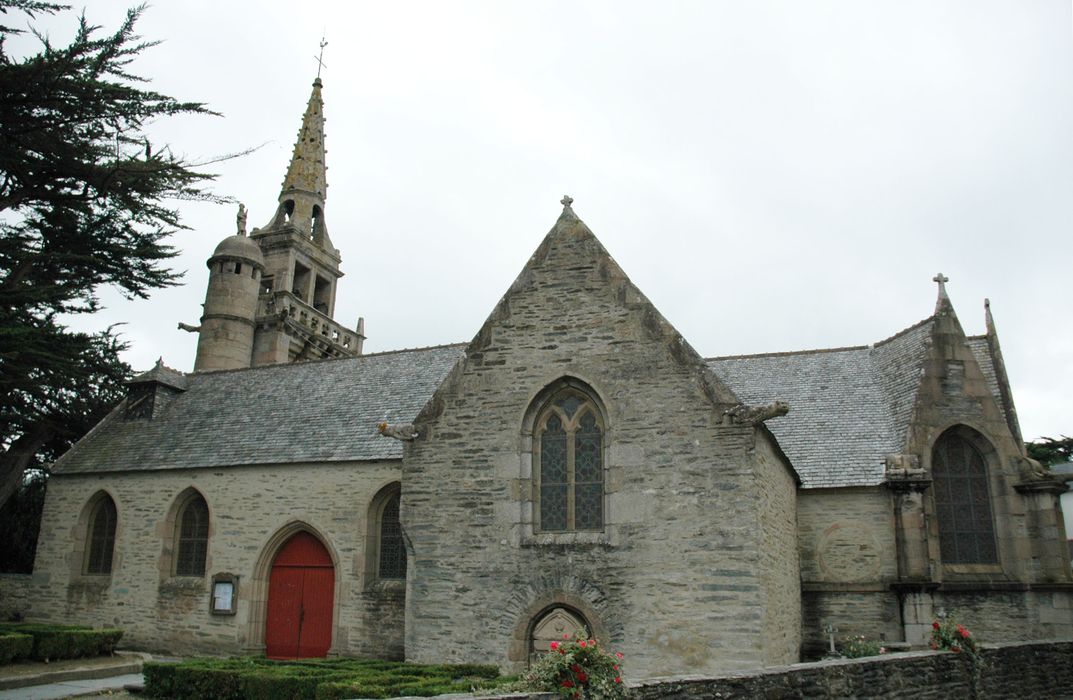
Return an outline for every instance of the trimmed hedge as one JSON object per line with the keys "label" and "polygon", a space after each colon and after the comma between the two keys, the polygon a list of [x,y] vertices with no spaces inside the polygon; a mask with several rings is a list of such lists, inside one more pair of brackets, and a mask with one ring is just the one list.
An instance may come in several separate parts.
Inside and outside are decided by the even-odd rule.
{"label": "trimmed hedge", "polygon": [[[32,638],[32,649],[26,657],[40,661],[45,661],[106,655],[112,654],[123,634],[121,629],[94,629],[83,626],[52,625],[33,623],[1,623],[0,634],[11,634],[26,635]],[[0,652],[0,663],[4,658]]]}
{"label": "trimmed hedge", "polygon": [[27,634],[13,633],[0,633],[0,664],[6,664],[16,660],[27,658],[30,656],[33,648],[33,637]]}
{"label": "trimmed hedge", "polygon": [[177,700],[196,700],[207,697],[223,700],[336,700],[344,698],[385,698],[409,695],[429,696],[450,693],[470,692],[475,686],[493,687],[507,680],[500,677],[496,666],[468,664],[456,665],[422,665],[372,660],[344,659],[309,659],[290,662],[268,660],[257,656],[227,659],[193,659],[178,663],[148,663],[143,668],[146,695]]}

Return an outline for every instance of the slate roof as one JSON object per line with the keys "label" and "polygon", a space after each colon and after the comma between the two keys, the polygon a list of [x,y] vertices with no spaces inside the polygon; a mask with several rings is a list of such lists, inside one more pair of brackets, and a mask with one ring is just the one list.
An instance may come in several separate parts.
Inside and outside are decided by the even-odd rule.
{"label": "slate roof", "polygon": [[[873,346],[707,359],[708,366],[748,405],[764,405],[779,399],[790,403],[790,413],[765,422],[801,477],[803,489],[877,485],[884,480],[885,456],[902,452],[918,388],[933,318],[928,318]],[[991,393],[1003,408],[998,382],[985,337],[968,337],[968,342],[988,382]]]}
{"label": "slate roof", "polygon": [[[126,420],[123,403],[54,465],[55,474],[265,464],[358,461],[402,458],[402,443],[377,435],[377,422],[411,422],[465,351],[462,344],[358,356],[351,358],[179,376],[188,388],[178,393],[154,419]],[[762,405],[778,400],[790,402],[790,414],[766,421],[807,488],[869,486],[883,483],[885,455],[901,452],[915,399],[932,319],[927,319],[873,346],[707,359],[708,366],[747,405]],[[994,396],[1002,407],[996,374],[984,336],[967,339]],[[163,379],[150,372],[134,380]]]}
{"label": "slate roof", "polygon": [[377,422],[411,422],[463,353],[463,344],[367,355],[343,359],[186,375],[187,391],[177,394],[160,415],[150,420],[126,420],[123,403],[54,465],[54,473],[144,470],[233,465],[392,459],[402,458],[401,442],[377,434]]}
{"label": "slate roof", "polygon": [[982,371],[989,391],[994,397],[1000,409],[1006,414],[1007,410],[1000,389],[996,371],[990,357],[990,349],[986,336],[969,336],[967,341]]}
{"label": "slate roof", "polygon": [[709,359],[707,364],[748,405],[761,405],[783,400],[790,403],[790,414],[766,421],[766,425],[774,434],[800,476],[803,488],[814,488],[879,484],[884,478],[884,455],[898,452],[893,419],[871,351],[867,346],[831,350]]}

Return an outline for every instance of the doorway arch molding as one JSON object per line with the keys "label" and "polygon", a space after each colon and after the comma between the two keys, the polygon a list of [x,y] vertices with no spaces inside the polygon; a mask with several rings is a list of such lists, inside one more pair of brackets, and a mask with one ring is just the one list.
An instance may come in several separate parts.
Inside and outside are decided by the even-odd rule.
{"label": "doorway arch molding", "polygon": [[332,644],[328,651],[328,657],[338,655],[339,633],[339,611],[342,592],[341,570],[339,556],[331,541],[312,525],[304,521],[296,519],[288,522],[277,529],[262,546],[254,568],[248,589],[249,601],[249,618],[247,622],[245,652],[255,654],[263,654],[265,650],[265,634],[269,585],[273,562],[282,547],[295,535],[304,531],[316,538],[329,554],[335,574],[332,619]]}

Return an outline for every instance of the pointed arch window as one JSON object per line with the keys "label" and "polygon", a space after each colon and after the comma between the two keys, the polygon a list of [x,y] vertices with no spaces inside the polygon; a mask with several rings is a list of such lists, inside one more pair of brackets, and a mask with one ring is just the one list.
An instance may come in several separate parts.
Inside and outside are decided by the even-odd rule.
{"label": "pointed arch window", "polygon": [[209,510],[204,498],[199,494],[194,494],[184,504],[177,522],[177,550],[175,575],[180,576],[204,576],[209,532]]}
{"label": "pointed arch window", "polygon": [[957,433],[947,432],[937,441],[933,450],[932,462],[934,495],[939,527],[942,562],[949,564],[998,564],[998,559],[987,467],[984,457],[972,443]]}
{"label": "pointed arch window", "polygon": [[538,503],[539,529],[544,532],[584,531],[598,531],[604,528],[604,466],[603,462],[604,430],[599,411],[591,397],[575,388],[569,388],[556,393],[542,410],[536,421],[534,435],[534,461],[536,476],[535,496]]}
{"label": "pointed arch window", "polygon": [[104,575],[111,574],[114,550],[117,519],[117,512],[114,502],[111,497],[105,494],[100,497],[94,506],[90,515],[85,573],[90,574]]}
{"label": "pointed arch window", "polygon": [[379,530],[379,564],[378,573],[380,579],[406,579],[406,557],[399,514],[400,510],[400,493],[396,492],[385,503],[380,515]]}

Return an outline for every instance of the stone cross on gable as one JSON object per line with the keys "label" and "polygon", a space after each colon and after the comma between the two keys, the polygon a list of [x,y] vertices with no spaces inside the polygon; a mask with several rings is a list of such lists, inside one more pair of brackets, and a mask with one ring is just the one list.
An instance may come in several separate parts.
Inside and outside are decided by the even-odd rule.
{"label": "stone cross on gable", "polygon": [[941,297],[946,295],[945,283],[949,281],[949,278],[939,272],[933,279],[934,282],[938,283],[939,287],[939,293]]}
{"label": "stone cross on gable", "polygon": [[574,202],[573,198],[566,194],[561,201],[561,204],[565,207],[569,207]]}
{"label": "stone cross on gable", "polygon": [[322,35],[322,39],[319,45],[320,49],[320,55],[314,58],[318,61],[318,69],[317,78],[320,78],[321,69],[327,67],[323,62],[323,52],[327,44],[327,43]]}

